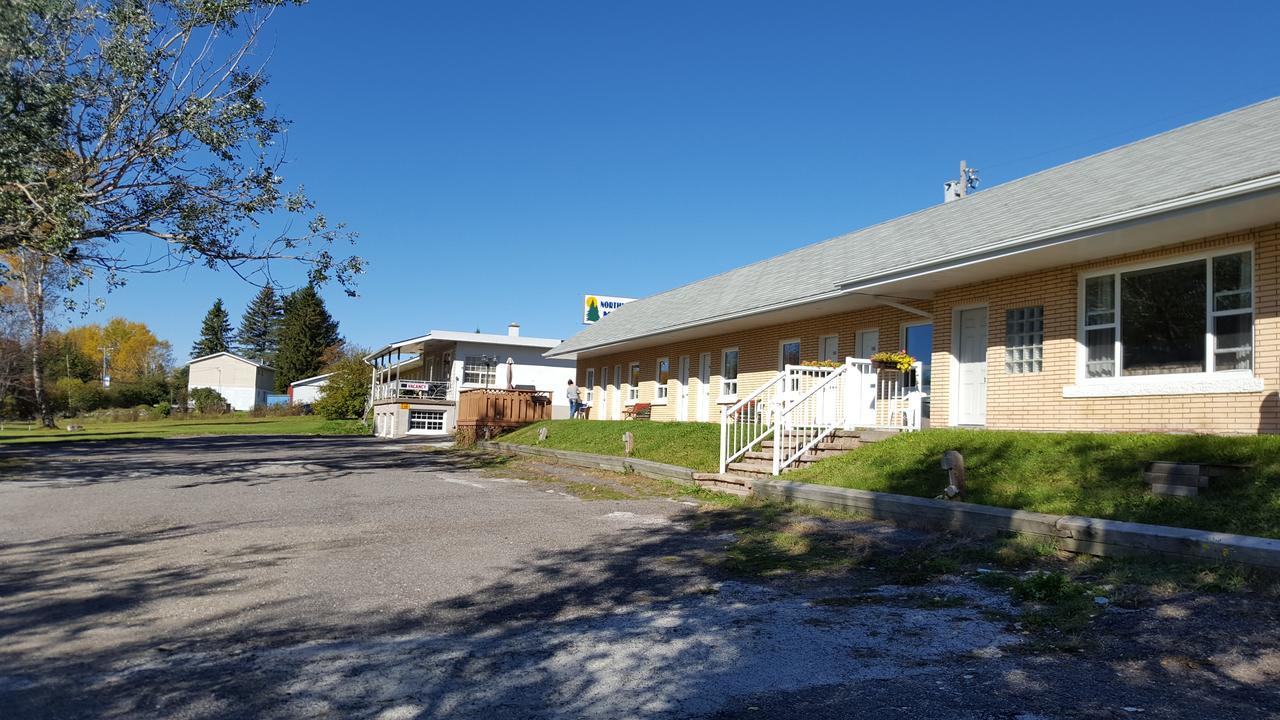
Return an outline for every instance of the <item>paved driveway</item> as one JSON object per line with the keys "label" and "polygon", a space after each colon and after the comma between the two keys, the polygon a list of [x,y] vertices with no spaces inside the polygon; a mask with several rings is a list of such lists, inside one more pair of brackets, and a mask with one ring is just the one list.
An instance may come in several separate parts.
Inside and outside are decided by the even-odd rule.
{"label": "paved driveway", "polygon": [[[87,443],[20,449],[35,456],[0,491],[0,717],[370,718],[887,717],[1018,718],[1081,717],[1193,717],[1226,712],[1235,717],[1273,717],[1275,692],[1264,692],[1269,667],[1261,651],[1241,661],[1261,674],[1257,682],[1183,682],[1106,663],[1016,652],[1024,642],[1000,616],[1011,611],[1004,598],[956,579],[925,590],[967,599],[963,606],[886,602],[853,609],[815,604],[802,592],[716,577],[703,560],[722,551],[729,538],[693,529],[693,507],[670,500],[583,501],[544,485],[469,468],[467,459],[369,438],[243,438]],[[911,541],[909,532],[868,523],[863,531],[876,542]]]}

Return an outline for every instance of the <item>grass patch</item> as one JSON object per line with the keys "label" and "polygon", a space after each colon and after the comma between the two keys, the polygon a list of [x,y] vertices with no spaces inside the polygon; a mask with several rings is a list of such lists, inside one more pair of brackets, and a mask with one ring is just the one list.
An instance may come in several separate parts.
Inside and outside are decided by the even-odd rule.
{"label": "grass patch", "polygon": [[132,422],[99,422],[74,420],[64,421],[62,425],[79,424],[84,426],[84,430],[73,432],[62,429],[27,428],[24,424],[7,424],[0,434],[0,444],[10,444],[97,440],[121,440],[210,435],[369,435],[368,427],[356,420],[328,420],[318,416],[251,417],[246,414],[237,413],[233,415]]}
{"label": "grass patch", "polygon": [[[957,449],[965,456],[968,502],[1057,514],[1070,514],[1280,538],[1280,436],[1224,437],[1157,434],[1045,433],[935,429],[904,434],[788,474],[788,480],[924,497],[937,497],[947,481],[938,464],[944,450]],[[1252,466],[1229,477],[1211,481],[1211,486],[1196,498],[1152,496],[1142,477],[1144,463],[1151,460],[1198,462]]]}
{"label": "grass patch", "polygon": [[[710,423],[684,423],[641,421],[552,420],[535,423],[497,438],[502,442],[614,456],[625,456],[623,433],[630,431],[635,439],[635,452],[633,457],[686,467],[705,472],[713,472],[719,468],[719,425]],[[539,429],[548,428],[548,439],[544,442],[538,442]]]}

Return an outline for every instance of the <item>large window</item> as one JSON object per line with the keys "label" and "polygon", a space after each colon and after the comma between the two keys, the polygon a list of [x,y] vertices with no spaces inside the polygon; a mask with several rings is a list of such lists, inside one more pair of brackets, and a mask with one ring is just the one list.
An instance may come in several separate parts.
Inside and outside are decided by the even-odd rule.
{"label": "large window", "polygon": [[908,354],[921,363],[921,377],[916,377],[913,370],[905,380],[907,385],[921,390],[928,393],[931,387],[931,365],[933,334],[932,324],[928,323],[907,325],[903,328],[904,348]]}
{"label": "large window", "polygon": [[655,402],[665,402],[667,398],[669,378],[669,358],[661,358],[657,361],[656,372],[656,377]]}
{"label": "large window", "polygon": [[736,396],[738,389],[739,353],[738,348],[731,348],[723,351],[722,356],[722,380],[721,395],[728,397]]}
{"label": "large window", "polygon": [[1006,372],[1011,374],[1032,373],[1040,372],[1043,367],[1043,305],[1006,310],[1006,355],[1005,364]]}
{"label": "large window", "polygon": [[1252,253],[1240,252],[1166,265],[1088,277],[1084,281],[1083,322],[1086,378],[1101,378],[1180,374],[1251,369],[1253,360]]}
{"label": "large window", "polygon": [[491,361],[482,356],[465,356],[464,361],[464,368],[463,381],[468,384],[491,385],[496,382],[496,370]]}
{"label": "large window", "polygon": [[639,362],[631,363],[629,368],[628,389],[628,401],[633,403],[637,401],[639,397],[639,391],[641,367]]}
{"label": "large window", "polygon": [[595,370],[592,368],[587,368],[585,376],[585,392],[584,399],[587,404],[591,404],[593,399],[595,383]]}

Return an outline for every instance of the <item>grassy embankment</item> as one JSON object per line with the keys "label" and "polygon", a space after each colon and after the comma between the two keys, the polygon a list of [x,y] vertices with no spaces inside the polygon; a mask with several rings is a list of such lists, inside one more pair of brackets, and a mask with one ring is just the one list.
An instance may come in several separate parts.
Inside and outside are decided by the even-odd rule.
{"label": "grassy embankment", "polygon": [[[0,425],[0,444],[70,441],[144,439],[209,435],[339,435],[368,434],[368,429],[356,420],[327,420],[318,416],[251,417],[242,413],[225,416],[211,416],[131,422],[105,422],[89,420],[59,420],[60,428],[50,430],[37,427],[24,422],[6,422]],[[80,425],[85,429],[72,432],[65,429],[69,425]]]}

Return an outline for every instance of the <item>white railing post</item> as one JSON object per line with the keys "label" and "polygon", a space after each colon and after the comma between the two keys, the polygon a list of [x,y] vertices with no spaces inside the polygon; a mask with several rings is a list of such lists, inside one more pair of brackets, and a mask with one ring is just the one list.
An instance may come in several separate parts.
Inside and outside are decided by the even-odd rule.
{"label": "white railing post", "polygon": [[728,408],[722,408],[721,414],[720,433],[720,460],[719,473],[724,474],[727,469],[728,443]]}

